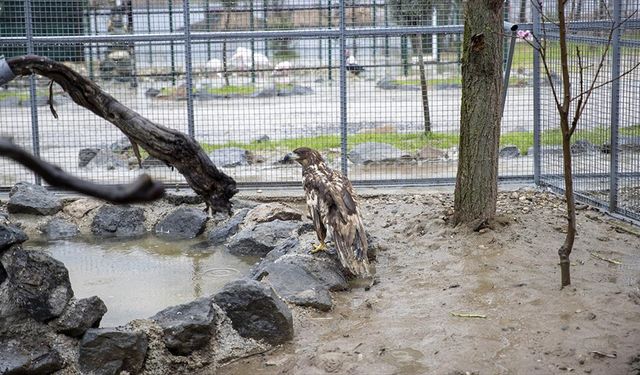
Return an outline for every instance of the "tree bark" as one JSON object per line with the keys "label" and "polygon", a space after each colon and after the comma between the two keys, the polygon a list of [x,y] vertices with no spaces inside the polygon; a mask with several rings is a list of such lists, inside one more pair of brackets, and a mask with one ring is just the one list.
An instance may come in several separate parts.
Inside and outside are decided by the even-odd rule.
{"label": "tree bark", "polygon": [[497,195],[498,154],[501,116],[500,109],[502,86],[502,66],[503,2],[499,0],[468,0],[465,7],[464,38],[462,64],[462,89],[459,157],[454,200],[454,224],[465,223],[477,229],[495,216]]}
{"label": "tree bark", "polygon": [[425,68],[424,64],[423,41],[422,34],[417,34],[415,39],[414,46],[414,50],[417,51],[418,57],[419,70],[421,91],[421,96],[423,108],[423,114],[424,128],[425,134],[431,133],[430,111],[429,107],[428,88],[427,84]]}
{"label": "tree bark", "polygon": [[231,206],[230,199],[237,193],[236,184],[233,179],[217,169],[197,142],[183,133],[154,123],[119,102],[95,84],[66,66],[42,56],[27,55],[9,59],[7,63],[15,76],[25,76],[33,73],[47,77],[59,84],[70,96],[74,102],[112,123],[130,138],[136,152],[138,145],[144,148],[152,156],[158,158],[179,171],[193,190],[204,198],[206,205],[214,212],[230,212]]}

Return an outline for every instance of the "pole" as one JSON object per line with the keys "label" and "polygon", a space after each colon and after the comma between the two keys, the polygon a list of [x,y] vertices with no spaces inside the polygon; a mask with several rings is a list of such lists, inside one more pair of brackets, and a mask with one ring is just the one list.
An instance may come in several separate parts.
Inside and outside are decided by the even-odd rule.
{"label": "pole", "polygon": [[192,69],[191,33],[190,16],[190,10],[189,1],[183,1],[183,17],[184,23],[185,45],[185,63],[187,108],[187,115],[188,133],[191,138],[195,138],[194,114],[193,101],[193,92]]}
{"label": "pole", "polygon": [[[29,78],[30,105],[31,115],[32,145],[34,156],[39,157],[40,155],[39,128],[38,123],[37,102],[36,79],[34,74],[31,74]],[[27,54],[31,55],[34,54],[33,37],[33,27],[32,4],[32,0],[25,0],[24,4],[25,22],[25,29],[27,41]],[[41,177],[38,174],[34,173],[34,180],[37,185],[42,185]]]}
{"label": "pole", "polygon": [[[176,72],[175,51],[175,47],[172,39],[170,42],[171,76],[172,87],[176,85]],[[173,17],[173,0],[168,0],[169,25],[169,30],[171,34],[174,30]]]}
{"label": "pole", "polygon": [[346,176],[348,175],[347,164],[347,104],[346,71],[346,53],[345,3],[346,0],[340,0],[340,38],[339,36],[340,50],[339,52],[340,56],[340,113],[341,137],[341,171]]}
{"label": "pole", "polygon": [[[534,178],[534,182],[537,186],[541,184],[541,149],[540,145],[541,127],[541,72],[540,57],[536,49],[532,49],[533,57],[533,156]],[[531,9],[533,25],[533,32],[536,37],[541,37],[541,17],[540,10],[535,2],[531,2]]]}
{"label": "pole", "polygon": [[610,135],[611,143],[610,176],[609,203],[609,211],[614,212],[618,210],[618,169],[619,161],[618,154],[619,136],[618,132],[619,128],[619,102],[620,80],[615,78],[620,77],[620,45],[621,31],[619,26],[621,22],[621,0],[613,0],[613,17],[615,28],[612,36],[611,55],[611,79],[614,79],[611,85],[611,100]]}

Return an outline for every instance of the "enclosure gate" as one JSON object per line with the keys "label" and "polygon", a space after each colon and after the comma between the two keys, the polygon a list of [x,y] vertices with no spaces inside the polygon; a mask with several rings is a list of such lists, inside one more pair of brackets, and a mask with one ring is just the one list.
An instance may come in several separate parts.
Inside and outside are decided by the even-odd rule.
{"label": "enclosure gate", "polygon": [[[84,1],[0,0],[0,53],[8,57],[24,53],[38,53],[67,62],[126,105],[159,124],[180,130],[197,139],[217,165],[244,186],[298,185],[301,170],[281,160],[293,148],[304,145],[320,149],[328,162],[359,184],[452,184],[456,174],[460,95],[460,67],[463,14],[461,1],[393,0],[224,0],[130,0]],[[52,97],[60,117],[57,121],[49,113],[47,82],[38,77],[16,80],[0,91],[1,135],[80,177],[103,183],[124,183],[145,172],[169,184],[183,185],[183,177],[147,155],[139,168],[127,142],[114,126],[73,104],[58,88]],[[639,73],[635,71],[596,92],[575,137],[576,188],[582,199],[635,219],[640,219],[640,168]],[[538,57],[525,41],[519,40],[515,45],[502,124],[499,172],[501,180],[516,179],[562,189],[562,166],[558,151],[558,121]],[[582,46],[586,57],[595,59],[605,42],[611,18],[623,25],[615,30],[606,62],[605,81],[624,72],[639,59],[639,0],[577,0],[571,2],[572,46]],[[505,1],[505,20],[553,41],[558,38],[548,13],[544,23],[531,1]],[[17,164],[1,159],[0,187],[7,189],[20,180],[41,182]],[[509,55],[510,33],[505,34],[505,62]],[[554,3],[545,1],[545,12],[555,9]],[[560,70],[555,57],[550,65],[553,72]]]}

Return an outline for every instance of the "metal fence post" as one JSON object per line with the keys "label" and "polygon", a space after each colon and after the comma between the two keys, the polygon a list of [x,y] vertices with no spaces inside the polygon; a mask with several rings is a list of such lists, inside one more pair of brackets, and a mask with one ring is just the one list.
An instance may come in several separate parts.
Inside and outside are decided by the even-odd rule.
{"label": "metal fence post", "polygon": [[192,67],[191,33],[190,22],[190,8],[189,1],[183,1],[183,17],[184,23],[185,45],[185,72],[187,96],[187,115],[188,133],[190,137],[195,138],[194,119],[193,96]]}
{"label": "metal fence post", "polygon": [[[532,48],[533,58],[533,163],[534,185],[540,185],[541,183],[541,124],[541,82],[540,61],[540,57],[537,50]],[[533,26],[533,34],[538,38],[541,34],[541,17],[540,10],[535,2],[531,2],[531,10]]]}
{"label": "metal fence post", "polygon": [[[171,76],[172,86],[176,86],[176,72],[175,51],[174,42],[172,39],[170,42]],[[173,0],[168,0],[169,27],[170,34],[174,32],[173,17]]]}
{"label": "metal fence post", "polygon": [[340,46],[339,50],[340,58],[340,113],[341,147],[341,170],[344,175],[348,175],[347,164],[347,110],[346,65],[346,47],[345,2],[347,0],[340,0],[339,6],[340,26],[340,34],[339,38]]}
{"label": "metal fence post", "polygon": [[610,178],[609,201],[609,211],[613,212],[617,211],[618,201],[618,166],[619,162],[618,153],[619,104],[620,79],[615,79],[620,76],[620,43],[621,33],[620,29],[621,17],[621,0],[613,0],[613,19],[615,27],[612,35],[611,54],[611,75],[610,79],[614,79],[611,84],[610,135],[611,152],[610,153]]}
{"label": "metal fence post", "polygon": [[[38,124],[37,101],[36,78],[34,74],[31,74],[29,78],[30,107],[31,115],[32,145],[34,156],[39,157],[40,155],[39,128]],[[33,37],[33,29],[32,0],[26,0],[24,4],[25,22],[25,30],[27,41],[27,54],[31,55],[34,54]],[[41,178],[38,174],[34,173],[34,179],[36,184],[41,185],[42,183]]]}

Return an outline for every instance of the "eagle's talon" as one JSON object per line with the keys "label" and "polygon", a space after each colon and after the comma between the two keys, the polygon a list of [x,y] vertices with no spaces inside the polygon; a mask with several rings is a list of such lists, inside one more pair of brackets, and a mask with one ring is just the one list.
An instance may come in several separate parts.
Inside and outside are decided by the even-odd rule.
{"label": "eagle's talon", "polygon": [[321,243],[317,245],[313,244],[313,249],[309,252],[312,254],[322,251],[326,251],[327,249],[326,243],[322,242]]}

